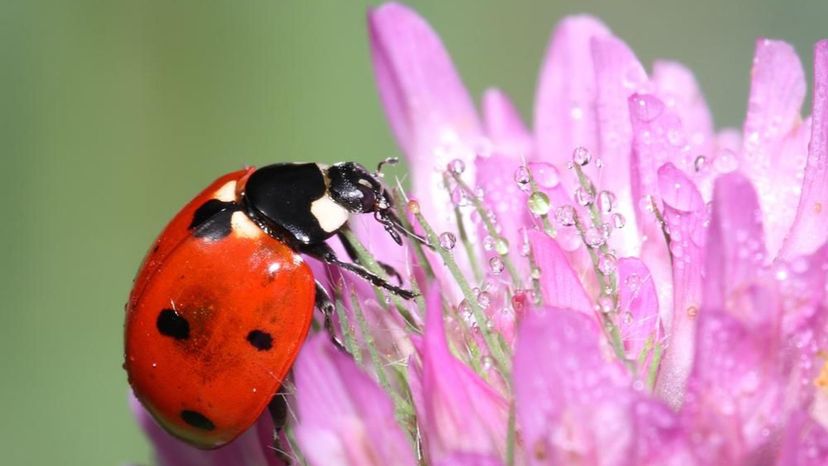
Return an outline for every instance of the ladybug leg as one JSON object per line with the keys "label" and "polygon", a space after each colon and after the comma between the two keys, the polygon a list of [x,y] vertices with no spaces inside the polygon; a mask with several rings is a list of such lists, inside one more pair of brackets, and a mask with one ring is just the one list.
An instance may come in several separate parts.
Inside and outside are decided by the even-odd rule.
{"label": "ladybug leg", "polygon": [[396,230],[400,233],[430,249],[434,249],[433,247],[424,236],[418,234],[406,228],[393,210],[388,210],[384,215],[392,226]]}
{"label": "ladybug leg", "polygon": [[348,354],[347,350],[336,334],[336,331],[333,322],[333,315],[335,311],[335,305],[327,291],[321,283],[317,280],[315,283],[316,287],[316,306],[322,313],[324,317],[324,328],[329,335],[333,344],[340,350]]}
{"label": "ladybug leg", "polygon": [[[358,255],[352,244],[343,236],[341,232],[338,235],[339,239],[350,259],[355,263],[359,263]],[[385,271],[385,273],[394,278],[397,284],[401,285],[403,282],[402,277],[393,266],[377,260],[377,264]]]}
{"label": "ladybug leg", "polygon": [[405,299],[412,299],[418,295],[409,290],[394,285],[373,273],[361,265],[354,263],[344,262],[338,259],[331,247],[324,243],[304,247],[301,252],[317,259],[327,264],[335,265],[340,268],[351,272],[359,276],[372,284],[372,285],[386,289],[392,293]]}
{"label": "ladybug leg", "polygon": [[288,417],[288,409],[286,395],[280,388],[279,393],[275,394],[267,406],[274,425],[273,450],[277,458],[284,464],[289,466],[293,464],[292,459],[287,452],[283,450],[280,441],[281,433],[287,423]]}

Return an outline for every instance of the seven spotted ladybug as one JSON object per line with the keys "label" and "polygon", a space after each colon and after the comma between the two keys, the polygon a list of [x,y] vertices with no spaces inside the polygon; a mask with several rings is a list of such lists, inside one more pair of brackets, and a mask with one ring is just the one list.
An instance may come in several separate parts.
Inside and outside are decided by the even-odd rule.
{"label": "seven spotted ladybug", "polygon": [[403,227],[393,210],[391,196],[376,175],[357,163],[346,162],[328,166],[312,163],[285,163],[237,171],[220,177],[185,206],[164,229],[139,268],[126,308],[124,368],[136,396],[167,432],[199,448],[216,448],[234,439],[252,425],[271,401],[282,400],[276,393],[298,353],[311,324],[315,305],[323,311],[329,332],[333,305],[302,257],[302,253],[350,271],[375,284],[407,299],[415,294],[394,285],[356,263],[341,261],[324,241],[341,232],[352,213],[372,213],[399,245],[403,234],[424,241]]}

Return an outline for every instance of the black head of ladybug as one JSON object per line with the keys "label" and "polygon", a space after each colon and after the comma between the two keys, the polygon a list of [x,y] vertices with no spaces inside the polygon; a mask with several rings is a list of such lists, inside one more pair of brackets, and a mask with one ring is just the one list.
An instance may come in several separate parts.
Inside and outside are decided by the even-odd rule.
{"label": "black head of ladybug", "polygon": [[347,222],[351,213],[374,213],[375,218],[382,224],[396,242],[401,244],[401,238],[395,227],[400,223],[392,209],[393,199],[378,177],[356,162],[342,162],[329,166],[312,163],[292,163],[274,164],[260,168],[253,172],[245,183],[243,201],[251,218],[268,231],[287,234],[289,242],[302,246],[319,244],[337,233]]}

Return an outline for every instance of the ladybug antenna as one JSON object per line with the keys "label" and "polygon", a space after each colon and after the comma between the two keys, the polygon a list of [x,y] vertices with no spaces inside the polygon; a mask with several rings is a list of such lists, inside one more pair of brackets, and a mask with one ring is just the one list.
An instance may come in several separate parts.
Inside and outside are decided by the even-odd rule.
{"label": "ladybug antenna", "polygon": [[377,168],[375,175],[381,178],[383,177],[382,170],[385,165],[393,166],[399,163],[399,158],[394,156],[390,156],[383,160],[378,163]]}

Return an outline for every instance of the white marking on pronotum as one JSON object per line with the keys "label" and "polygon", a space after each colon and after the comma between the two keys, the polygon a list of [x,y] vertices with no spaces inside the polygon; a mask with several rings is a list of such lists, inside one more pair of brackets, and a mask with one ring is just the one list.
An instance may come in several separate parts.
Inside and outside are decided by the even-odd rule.
{"label": "white marking on pronotum", "polygon": [[231,226],[234,234],[246,238],[255,238],[263,234],[262,230],[254,222],[250,220],[248,216],[242,212],[236,210],[231,217]]}
{"label": "white marking on pronotum", "polygon": [[338,204],[331,198],[327,195],[316,200],[311,203],[311,212],[318,222],[321,228],[326,232],[331,233],[339,229],[347,222],[349,215],[348,210],[342,206]]}
{"label": "white marking on pronotum", "polygon": [[221,201],[226,202],[231,202],[236,200],[236,181],[229,181],[220,188],[215,192],[215,198]]}

